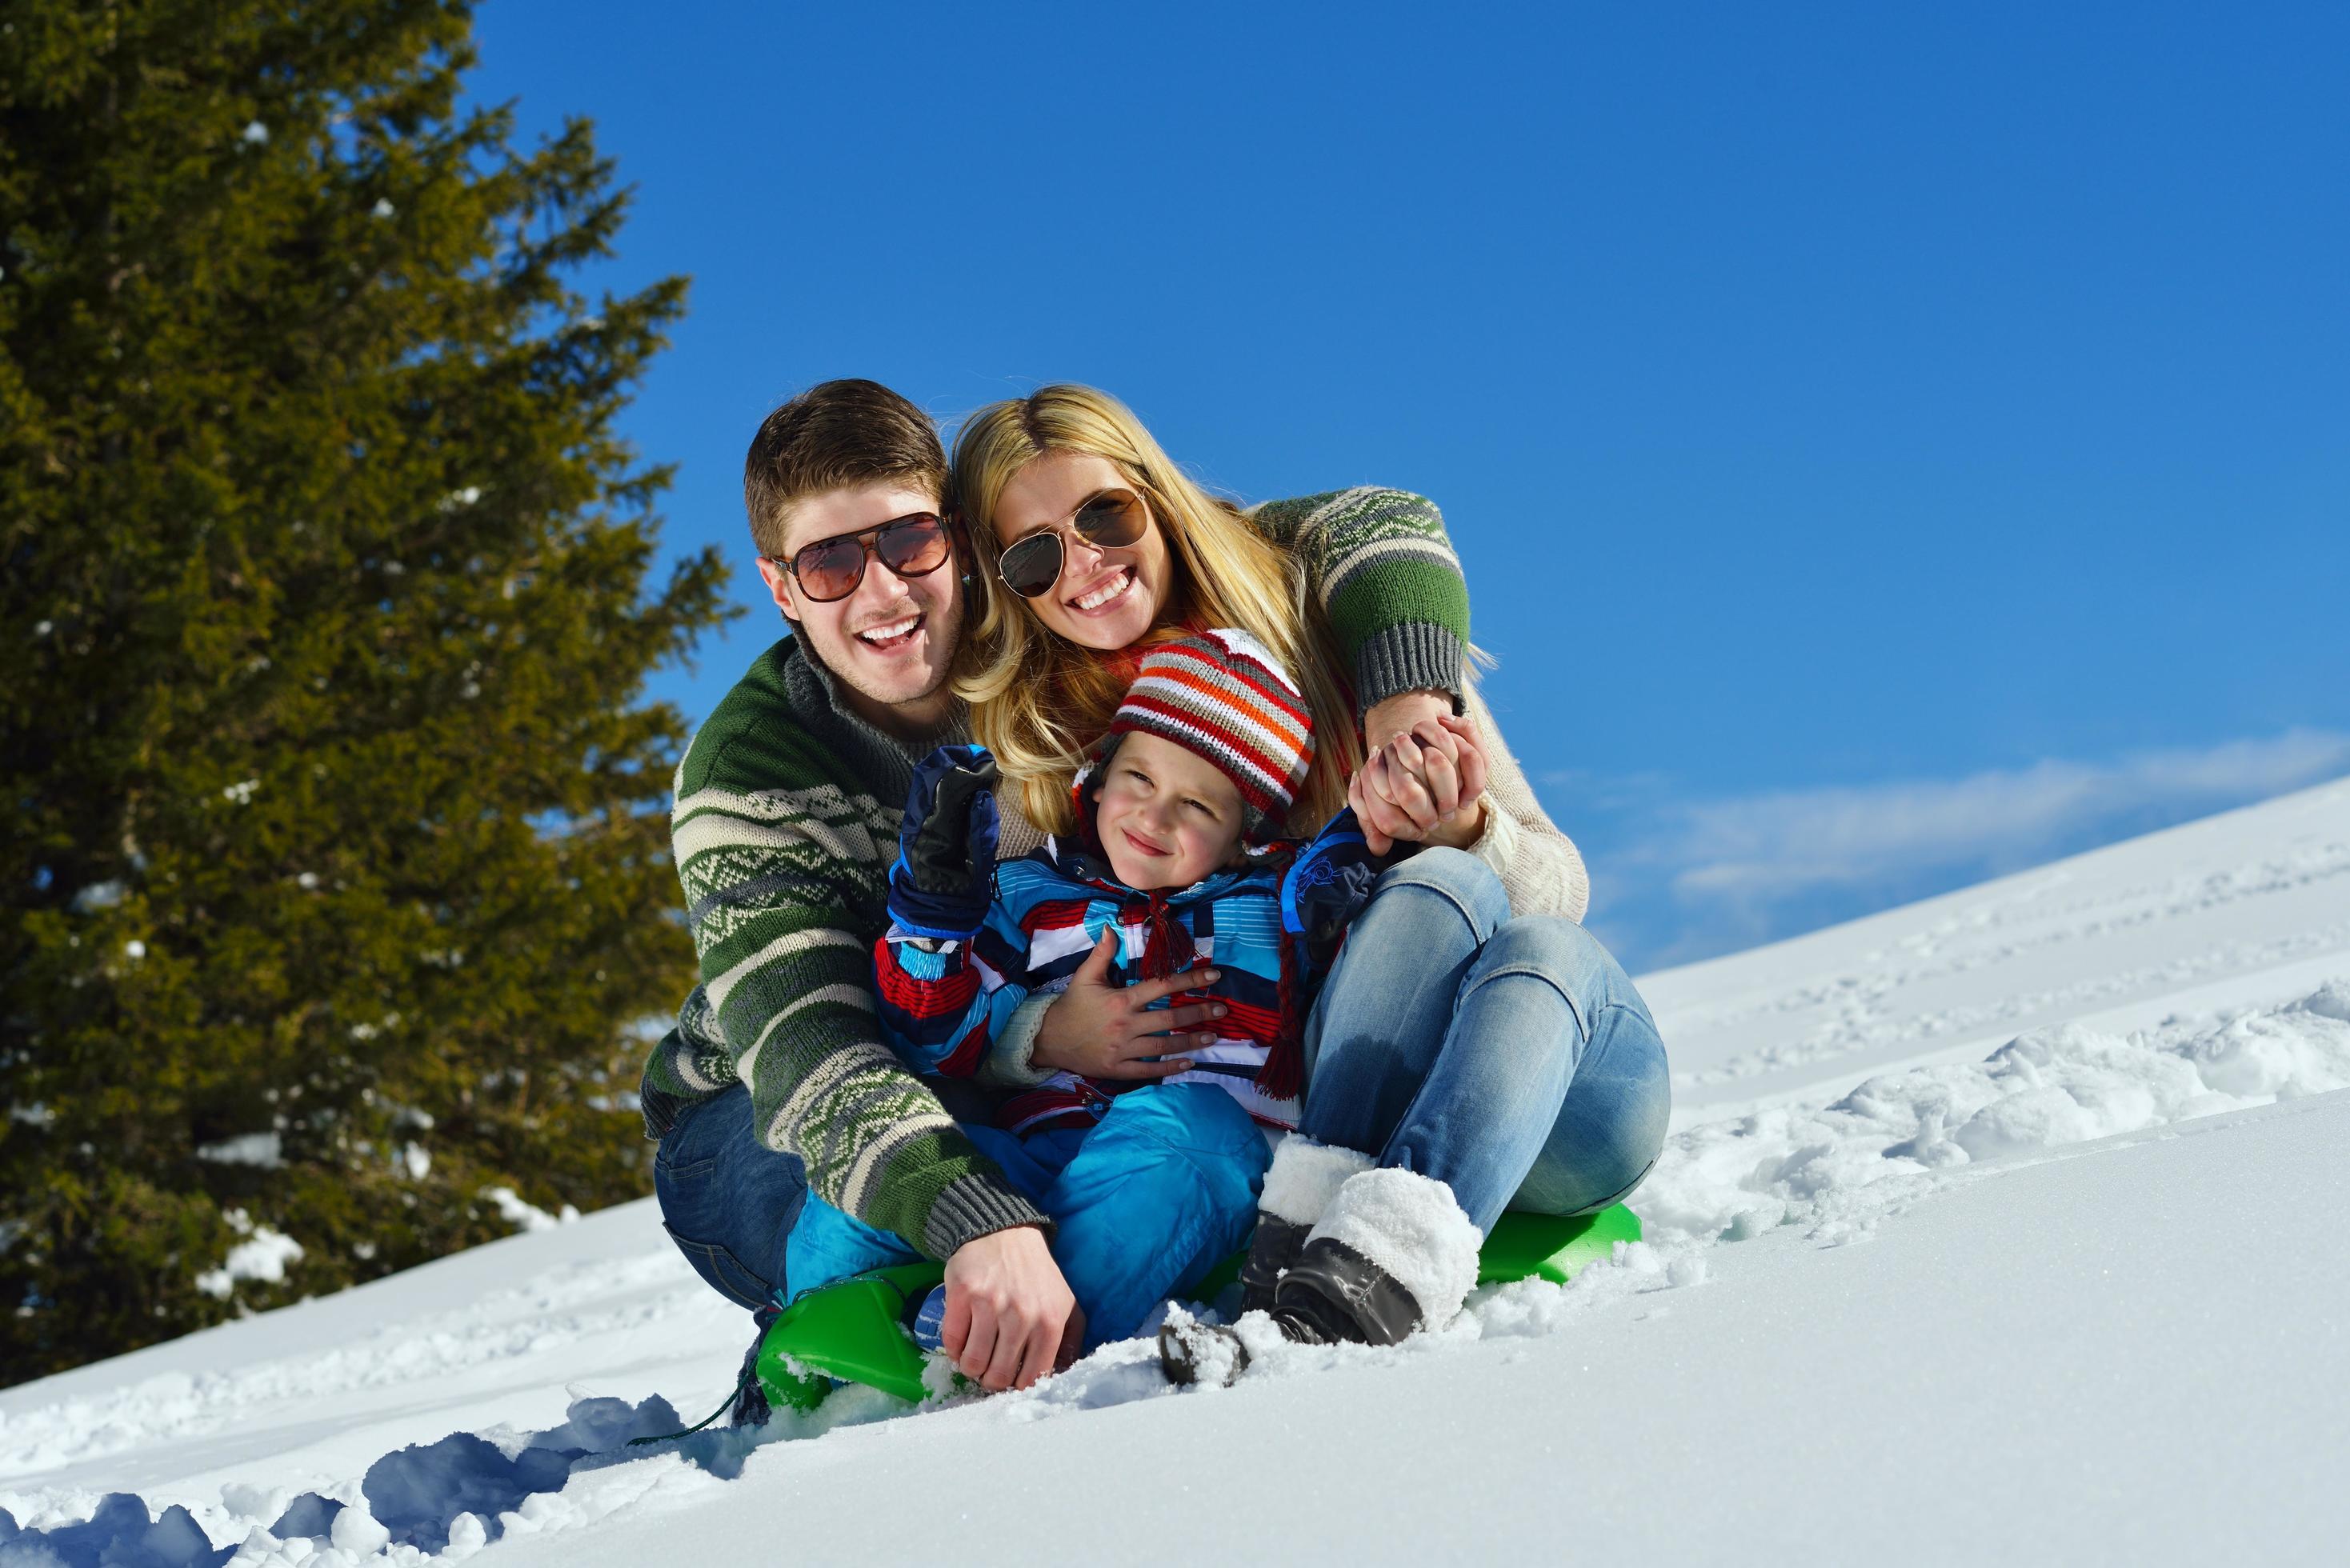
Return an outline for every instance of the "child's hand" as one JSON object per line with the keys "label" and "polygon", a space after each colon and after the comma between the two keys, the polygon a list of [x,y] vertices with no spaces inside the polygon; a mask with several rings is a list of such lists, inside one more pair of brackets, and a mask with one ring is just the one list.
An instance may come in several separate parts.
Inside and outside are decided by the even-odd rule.
{"label": "child's hand", "polygon": [[1448,715],[1418,721],[1410,730],[1385,741],[1349,780],[1348,798],[1365,831],[1367,844],[1375,854],[1387,854],[1398,840],[1466,848],[1482,834],[1487,767],[1474,725],[1464,717]]}
{"label": "child's hand", "polygon": [[1331,963],[1347,929],[1372,896],[1380,870],[1357,816],[1341,812],[1299,854],[1284,876],[1281,897],[1284,938],[1302,942],[1309,963],[1318,970]]}
{"label": "child's hand", "polygon": [[911,934],[940,939],[966,939],[983,925],[992,894],[999,818],[993,791],[1000,775],[993,756],[982,746],[939,747],[916,770],[899,835],[899,854],[890,871],[889,915],[896,925]]}
{"label": "child's hand", "polygon": [[1072,978],[1067,988],[1045,1012],[1031,1055],[1032,1065],[1097,1078],[1131,1080],[1165,1078],[1191,1069],[1189,1060],[1153,1061],[1148,1058],[1213,1044],[1213,1033],[1185,1033],[1228,1012],[1222,1002],[1151,1011],[1149,1002],[1215,982],[1222,972],[1210,967],[1120,988],[1108,982],[1118,931],[1110,926]]}

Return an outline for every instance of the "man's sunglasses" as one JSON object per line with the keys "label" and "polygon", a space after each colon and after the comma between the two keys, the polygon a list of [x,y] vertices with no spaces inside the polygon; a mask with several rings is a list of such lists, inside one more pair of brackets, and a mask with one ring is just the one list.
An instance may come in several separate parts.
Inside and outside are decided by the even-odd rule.
{"label": "man's sunglasses", "polygon": [[[1150,517],[1142,497],[1128,490],[1114,489],[1102,492],[1080,504],[1066,525],[1098,550],[1130,545],[1142,537]],[[1023,536],[1003,550],[997,564],[998,576],[1011,591],[1026,599],[1046,594],[1058,580],[1066,557],[1062,527],[1055,526]]]}
{"label": "man's sunglasses", "polygon": [[851,595],[862,581],[868,555],[879,558],[892,572],[904,579],[927,575],[944,564],[952,551],[946,524],[936,514],[918,513],[890,520],[874,528],[820,540],[803,547],[788,558],[764,556],[791,572],[803,593],[814,602],[834,602]]}

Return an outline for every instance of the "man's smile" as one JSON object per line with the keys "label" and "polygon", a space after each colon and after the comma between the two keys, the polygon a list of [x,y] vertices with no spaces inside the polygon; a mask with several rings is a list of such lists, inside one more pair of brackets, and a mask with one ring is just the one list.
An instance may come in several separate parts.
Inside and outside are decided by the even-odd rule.
{"label": "man's smile", "polygon": [[907,647],[922,628],[928,618],[922,612],[911,612],[889,621],[857,632],[856,638],[869,647],[883,651],[893,651]]}

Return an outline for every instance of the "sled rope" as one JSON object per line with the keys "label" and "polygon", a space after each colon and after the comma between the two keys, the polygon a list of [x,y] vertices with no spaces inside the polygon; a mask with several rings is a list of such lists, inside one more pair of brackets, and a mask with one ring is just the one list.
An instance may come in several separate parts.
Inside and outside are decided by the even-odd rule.
{"label": "sled rope", "polygon": [[718,1407],[698,1423],[678,1431],[628,1439],[626,1446],[634,1447],[676,1440],[701,1431],[730,1410],[755,1373],[755,1363],[746,1365],[733,1388]]}

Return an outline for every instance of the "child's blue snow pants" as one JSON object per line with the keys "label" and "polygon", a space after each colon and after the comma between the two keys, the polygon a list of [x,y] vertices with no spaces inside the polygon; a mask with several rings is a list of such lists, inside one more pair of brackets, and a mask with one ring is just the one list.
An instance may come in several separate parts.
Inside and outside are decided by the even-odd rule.
{"label": "child's blue snow pants", "polygon": [[[1244,1244],[1254,1222],[1257,1194],[1271,1158],[1267,1139],[1231,1095],[1212,1085],[1160,1082],[1118,1095],[1094,1127],[1039,1133],[1024,1139],[997,1128],[965,1124],[963,1129],[983,1152],[1001,1165],[1008,1179],[1056,1223],[1052,1251],[1086,1316],[1085,1349],[1134,1335],[1158,1303],[1197,1284],[1214,1264]],[[899,1237],[848,1215],[811,1194],[789,1234],[785,1272],[795,1297],[872,1269],[919,1261],[920,1254]]]}

